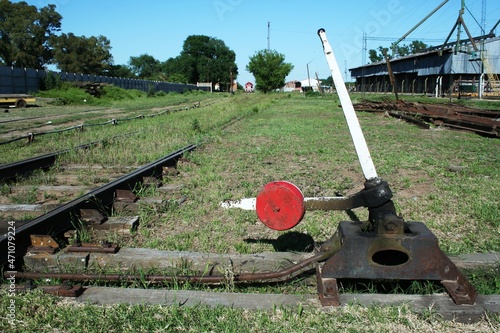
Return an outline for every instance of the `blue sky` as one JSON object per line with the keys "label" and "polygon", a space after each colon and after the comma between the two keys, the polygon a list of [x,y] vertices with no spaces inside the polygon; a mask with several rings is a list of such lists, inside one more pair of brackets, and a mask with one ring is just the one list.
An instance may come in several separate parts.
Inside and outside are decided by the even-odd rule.
{"label": "blue sky", "polygon": [[[161,61],[178,56],[188,35],[204,35],[220,39],[235,52],[239,73],[237,80],[242,84],[248,81],[254,82],[253,76],[245,70],[250,57],[258,51],[268,48],[268,21],[270,25],[269,42],[270,48],[284,54],[286,61],[293,64],[294,68],[286,80],[302,80],[307,78],[307,66],[312,79],[317,74],[322,79],[330,75],[317,30],[324,27],[340,68],[345,73],[346,69],[362,65],[363,33],[367,35],[367,49],[376,49],[379,45],[387,46],[402,36],[440,4],[443,0],[372,0],[346,1],[324,0],[309,1],[299,0],[149,0],[28,0],[27,3],[40,7],[53,3],[62,17],[62,32],[85,37],[103,35],[110,40],[115,64],[127,64],[131,56],[148,54]],[[438,45],[444,42],[456,22],[462,0],[449,0],[445,5],[412,33],[401,44],[409,43],[415,38],[432,45]],[[466,0],[465,21],[473,36],[481,35],[482,0]],[[486,30],[488,33],[500,17],[500,1],[489,0],[486,4]],[[455,31],[450,40],[457,40]]]}

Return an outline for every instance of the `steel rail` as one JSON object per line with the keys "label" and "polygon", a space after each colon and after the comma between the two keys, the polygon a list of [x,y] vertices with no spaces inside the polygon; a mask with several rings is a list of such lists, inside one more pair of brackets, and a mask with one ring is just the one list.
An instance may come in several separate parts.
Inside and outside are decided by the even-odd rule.
{"label": "steel rail", "polygon": [[[14,242],[8,240],[8,234],[0,235],[0,264],[3,265],[13,256],[20,258],[25,255],[26,251],[30,244],[30,234],[49,234],[58,235],[72,228],[72,220],[79,215],[79,209],[95,209],[102,210],[103,207],[111,207],[115,197],[115,190],[120,189],[131,190],[139,183],[143,183],[143,177],[161,176],[163,171],[163,166],[172,166],[176,165],[178,159],[186,153],[195,149],[196,145],[192,144],[173,152],[132,172],[94,190],[59,207],[15,229],[15,254],[8,250],[10,244],[11,246]],[[22,260],[16,260],[19,264]]]}
{"label": "steel rail", "polygon": [[[19,175],[26,174],[38,169],[45,170],[53,166],[55,161],[57,157],[70,151],[70,149],[65,149],[60,151],[39,156],[27,159],[6,164],[0,165],[0,181],[6,181],[14,178]],[[77,149],[89,148],[99,143],[97,142],[93,142],[88,144],[79,146],[74,149]]]}
{"label": "steel rail", "polygon": [[[368,112],[388,112],[389,115],[400,118],[415,123],[423,128],[429,128],[428,123],[432,123],[462,130],[471,131],[483,135],[491,137],[500,137],[500,133],[498,130],[498,119],[500,116],[500,112],[494,111],[469,109],[461,107],[445,105],[445,106],[429,104],[419,105],[411,103],[373,102],[361,103],[356,105],[356,110]],[[425,120],[425,123],[419,120]],[[418,119],[413,118],[418,116]]]}
{"label": "steel rail", "polygon": [[[8,144],[24,139],[28,139],[31,137],[60,133],[73,130],[75,129],[83,131],[85,127],[89,127],[102,126],[110,124],[112,125],[116,125],[121,122],[135,120],[140,119],[144,119],[147,117],[155,117],[167,113],[183,111],[195,108],[194,106],[188,106],[175,109],[166,109],[163,111],[146,115],[141,114],[139,115],[130,117],[113,119],[100,123],[96,123],[84,124],[84,123],[66,128],[56,130],[39,132],[32,132],[26,135],[25,135],[0,142],[0,145]],[[213,104],[206,104],[206,106]],[[88,111],[94,111],[93,109]]]}
{"label": "steel rail", "polygon": [[131,135],[139,131],[135,131],[115,136],[111,138],[80,145],[73,148],[64,149],[60,151],[39,156],[15,162],[0,165],[0,181],[5,181],[13,179],[19,175],[26,174],[38,169],[46,170],[52,166],[58,156],[65,154],[73,150],[88,149],[109,140],[113,140],[120,137]]}
{"label": "steel rail", "polygon": [[24,121],[29,120],[46,118],[50,118],[54,116],[72,116],[83,113],[97,111],[106,110],[106,108],[99,108],[97,109],[92,109],[79,112],[71,114],[62,114],[52,115],[48,115],[33,117],[24,118],[10,119],[0,121],[0,124],[13,122]]}

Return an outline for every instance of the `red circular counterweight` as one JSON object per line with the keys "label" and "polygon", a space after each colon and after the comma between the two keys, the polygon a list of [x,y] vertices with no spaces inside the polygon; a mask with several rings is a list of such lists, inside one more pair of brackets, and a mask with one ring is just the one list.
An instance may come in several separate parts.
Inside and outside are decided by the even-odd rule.
{"label": "red circular counterweight", "polygon": [[277,181],[266,184],[263,189],[258,195],[256,199],[256,210],[258,218],[268,227],[275,230],[287,230],[292,228],[298,224],[303,217],[305,212],[304,201],[304,197],[300,189],[290,182],[282,181]]}

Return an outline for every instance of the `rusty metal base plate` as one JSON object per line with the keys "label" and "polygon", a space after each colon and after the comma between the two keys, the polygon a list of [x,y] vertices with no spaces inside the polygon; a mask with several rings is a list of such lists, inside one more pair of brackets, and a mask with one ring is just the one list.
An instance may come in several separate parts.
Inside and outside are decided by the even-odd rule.
{"label": "rusty metal base plate", "polygon": [[318,290],[320,299],[323,305],[339,305],[336,279],[404,280],[429,280],[440,281],[456,304],[474,304],[477,292],[455,265],[439,248],[436,236],[421,222],[406,222],[404,226],[405,232],[401,235],[378,234],[374,232],[366,232],[362,230],[362,222],[341,222],[339,226],[339,233],[342,240],[342,248],[317,269]]}

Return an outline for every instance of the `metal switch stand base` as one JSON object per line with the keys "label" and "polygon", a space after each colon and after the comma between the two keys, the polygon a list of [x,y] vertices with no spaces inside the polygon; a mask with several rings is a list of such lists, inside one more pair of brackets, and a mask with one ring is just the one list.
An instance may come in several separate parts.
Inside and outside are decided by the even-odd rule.
{"label": "metal switch stand base", "polygon": [[319,298],[323,306],[340,305],[337,283],[337,279],[405,280],[431,280],[440,281],[456,304],[474,304],[477,294],[476,290],[448,257],[440,250],[436,236],[421,222],[404,222],[404,234],[381,234],[374,231],[368,232],[362,230],[363,222],[340,222],[339,231],[342,245],[339,251],[332,256],[322,265],[317,265],[317,277]]}

